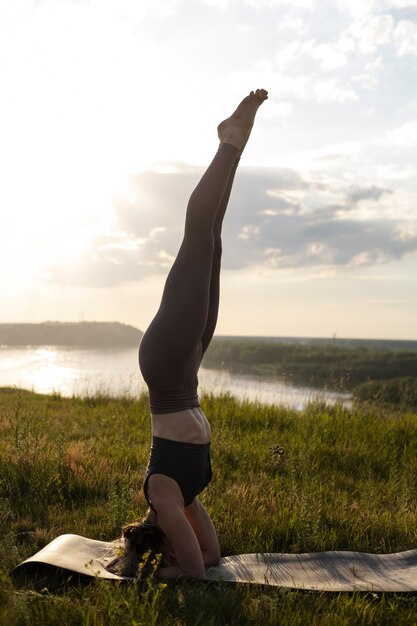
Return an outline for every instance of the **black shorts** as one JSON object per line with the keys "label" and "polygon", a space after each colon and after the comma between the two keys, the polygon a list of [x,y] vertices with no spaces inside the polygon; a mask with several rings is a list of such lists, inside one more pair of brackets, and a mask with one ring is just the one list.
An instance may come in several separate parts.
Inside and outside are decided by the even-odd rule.
{"label": "black shorts", "polygon": [[150,507],[154,510],[148,496],[147,487],[149,477],[153,474],[163,474],[176,481],[184,498],[184,506],[190,505],[196,496],[201,493],[211,480],[212,476],[212,471],[210,457],[210,442],[204,444],[180,442],[158,437],[153,437],[149,462],[146,472],[143,486],[145,497]]}

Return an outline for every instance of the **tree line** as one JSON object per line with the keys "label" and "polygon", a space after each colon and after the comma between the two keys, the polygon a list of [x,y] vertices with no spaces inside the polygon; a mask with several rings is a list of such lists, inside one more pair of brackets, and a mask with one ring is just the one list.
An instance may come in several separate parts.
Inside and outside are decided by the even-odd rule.
{"label": "tree line", "polygon": [[224,369],[234,373],[279,379],[293,384],[340,391],[352,391],[357,385],[371,381],[385,381],[390,379],[409,377],[417,379],[417,351],[390,349],[379,347],[333,345],[329,342],[321,344],[316,342],[303,344],[251,338],[221,338],[215,337],[205,355],[203,365],[208,368]]}

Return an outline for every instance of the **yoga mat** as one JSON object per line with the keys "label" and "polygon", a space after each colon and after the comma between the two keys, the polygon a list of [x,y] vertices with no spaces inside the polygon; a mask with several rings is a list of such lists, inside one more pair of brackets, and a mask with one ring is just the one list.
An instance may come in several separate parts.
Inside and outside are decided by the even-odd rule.
{"label": "yoga mat", "polygon": [[[218,566],[206,568],[207,578],[212,581],[222,581],[234,583],[249,583],[275,586],[283,588],[338,592],[345,591],[400,592],[417,592],[417,549],[403,552],[388,554],[374,554],[345,551],[333,551],[299,554],[266,553],[235,555],[222,558]],[[117,580],[124,579],[106,570],[106,565],[115,557],[115,543],[99,541],[72,534],[67,534],[58,537],[37,553],[17,566],[12,573],[23,573],[30,578],[31,568],[36,565],[47,565],[67,571],[88,576]]]}

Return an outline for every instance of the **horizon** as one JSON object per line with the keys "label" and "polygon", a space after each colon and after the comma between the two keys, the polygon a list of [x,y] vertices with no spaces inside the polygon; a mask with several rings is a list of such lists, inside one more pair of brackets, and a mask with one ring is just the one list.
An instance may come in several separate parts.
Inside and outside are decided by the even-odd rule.
{"label": "horizon", "polygon": [[[232,338],[239,339],[280,339],[284,340],[289,339],[303,340],[304,339],[309,340],[342,341],[398,342],[413,342],[417,343],[417,339],[411,338],[385,337],[366,337],[352,336],[324,335],[259,335],[223,334],[215,332],[213,339],[217,338],[222,339]],[[143,333],[147,329],[143,329],[135,325],[115,320],[45,320],[38,322],[29,321],[21,322],[0,321],[0,325],[21,325],[64,324],[118,324],[128,326]]]}
{"label": "horizon", "polygon": [[251,139],[242,157],[224,224],[222,286],[217,334],[229,336],[336,337],[417,341],[417,0],[202,0],[80,1],[3,0],[0,10],[0,86],[5,96],[0,103],[0,153],[2,228],[0,235],[1,322],[34,324],[46,318],[116,319],[145,330],[158,308],[166,275],[180,245],[187,199],[217,148],[216,127],[251,89],[266,88],[270,97],[259,110]]}

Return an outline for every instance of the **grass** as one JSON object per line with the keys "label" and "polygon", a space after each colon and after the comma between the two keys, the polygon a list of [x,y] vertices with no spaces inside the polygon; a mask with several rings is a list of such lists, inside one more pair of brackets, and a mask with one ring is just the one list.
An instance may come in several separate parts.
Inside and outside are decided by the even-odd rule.
{"label": "grass", "polygon": [[[118,536],[122,524],[141,515],[146,508],[141,486],[149,451],[150,431],[147,398],[63,398],[57,395],[45,396],[14,389],[0,389],[0,623],[9,625],[46,624],[98,626],[105,625],[206,625],[284,624],[288,625],[416,624],[417,597],[398,594],[332,594],[280,590],[275,588],[182,582],[165,586],[154,579],[144,586],[116,584],[97,580],[88,585],[51,582],[41,590],[32,585],[16,587],[8,575],[11,568],[43,547],[59,534],[70,532],[108,541]],[[228,395],[203,397],[203,407],[212,424],[214,479],[201,498],[214,519],[224,555],[253,552],[289,552],[335,550],[351,550],[384,553],[417,547],[417,414],[359,405],[351,410],[312,404],[303,411],[239,402]]]}

